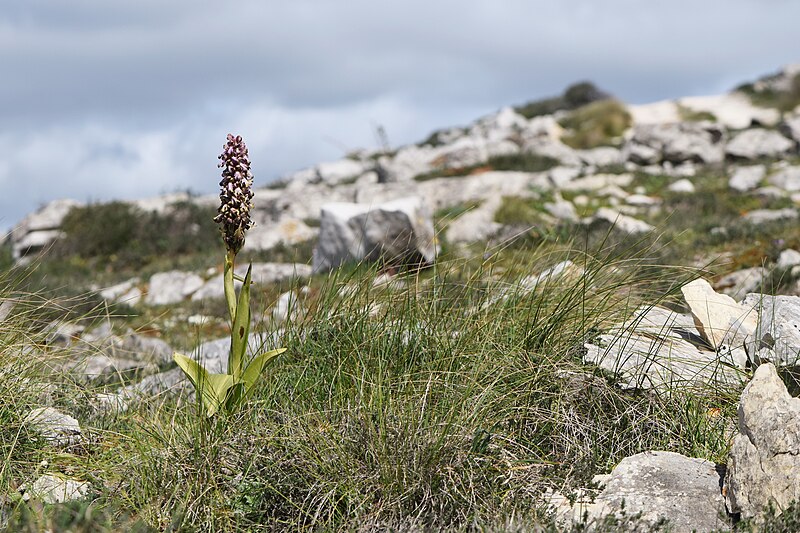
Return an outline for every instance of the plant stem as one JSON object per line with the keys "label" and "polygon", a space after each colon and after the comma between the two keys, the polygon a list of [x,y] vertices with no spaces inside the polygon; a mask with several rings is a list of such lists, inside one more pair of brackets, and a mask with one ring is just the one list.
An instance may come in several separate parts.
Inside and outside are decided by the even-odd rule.
{"label": "plant stem", "polygon": [[224,270],[224,290],[229,312],[231,325],[234,323],[236,310],[236,299],[234,283],[235,252],[228,250],[225,257]]}

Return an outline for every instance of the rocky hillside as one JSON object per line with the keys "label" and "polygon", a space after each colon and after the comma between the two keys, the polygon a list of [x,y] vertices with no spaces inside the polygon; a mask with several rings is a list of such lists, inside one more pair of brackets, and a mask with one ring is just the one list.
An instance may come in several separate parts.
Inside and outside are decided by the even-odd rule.
{"label": "rocky hillside", "polygon": [[[280,382],[266,391],[238,443],[269,442],[261,459],[236,455],[212,474],[237,497],[227,500],[192,485],[213,529],[243,523],[338,528],[461,528],[478,523],[515,530],[486,518],[516,516],[522,504],[530,513],[522,530],[543,522],[556,527],[660,527],[665,519],[679,531],[711,531],[776,519],[768,510],[783,510],[790,531],[800,496],[800,407],[795,397],[800,355],[800,65],[723,94],[627,106],[585,82],[568,88],[562,96],[503,109],[470,125],[436,131],[419,144],[362,151],[297,172],[255,192],[254,228],[248,234],[242,259],[253,262],[254,348],[286,344],[290,353]],[[19,424],[42,437],[29,453],[41,454],[40,443],[87,458],[92,468],[23,468],[22,496],[52,502],[93,498],[162,525],[193,505],[175,498],[195,472],[167,452],[125,462],[124,468],[162,474],[175,490],[169,494],[116,477],[97,465],[113,437],[85,427],[87,421],[116,435],[134,430],[128,420],[164,419],[145,438],[176,428],[168,414],[185,413],[192,388],[172,361],[173,349],[192,354],[216,372],[224,372],[229,345],[217,230],[211,221],[218,199],[187,194],[88,206],[72,200],[54,201],[17,223],[4,245],[9,273],[19,290],[0,296],[0,327],[27,303],[20,294],[43,293],[50,299],[32,322],[36,342],[21,340],[19,353],[43,355],[49,376],[69,376],[73,404],[51,388],[33,393]],[[123,487],[131,496],[121,504],[110,487]],[[115,435],[114,445],[136,453]]]}
{"label": "rocky hillside", "polygon": [[[281,182],[258,190],[255,201],[257,227],[247,239],[248,250],[268,250],[279,245],[292,246],[318,237],[322,205],[336,201],[372,205],[409,196],[420,197],[430,213],[470,205],[470,211],[452,222],[441,238],[450,243],[483,240],[500,231],[495,215],[504,197],[527,197],[542,193],[556,196],[584,191],[592,195],[575,194],[576,198],[549,202],[545,210],[554,219],[575,221],[581,215],[614,218],[619,214],[635,216],[636,211],[659,202],[659,198],[645,198],[630,188],[636,174],[680,178],[669,187],[691,194],[694,178],[705,168],[725,169],[733,191],[746,195],[765,194],[790,198],[800,190],[799,170],[790,163],[797,157],[800,119],[790,106],[797,103],[796,65],[777,74],[728,94],[706,97],[693,97],[629,107],[610,99],[589,84],[574,86],[561,97],[501,110],[468,126],[435,131],[424,143],[392,149],[358,151],[340,160],[320,164],[285,177]],[[15,261],[23,262],[65,234],[62,224],[67,213],[81,203],[71,200],[56,200],[17,223],[7,240]],[[214,206],[217,198],[171,195],[131,203],[143,212],[165,213],[174,203],[190,201],[203,206]]]}

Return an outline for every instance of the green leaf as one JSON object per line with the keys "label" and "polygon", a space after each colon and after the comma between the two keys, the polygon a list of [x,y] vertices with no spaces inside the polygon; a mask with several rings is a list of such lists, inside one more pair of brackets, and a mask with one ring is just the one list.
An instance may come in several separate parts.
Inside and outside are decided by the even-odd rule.
{"label": "green leaf", "polygon": [[229,390],[229,394],[226,401],[225,407],[226,411],[230,414],[234,413],[241,405],[246,398],[245,384],[240,382],[233,385]]}
{"label": "green leaf", "polygon": [[233,376],[234,381],[238,382],[241,378],[245,353],[247,348],[250,324],[250,288],[252,263],[248,268],[244,283],[240,292],[231,331],[231,345],[228,363],[228,374]]}
{"label": "green leaf", "polygon": [[280,348],[267,352],[263,353],[253,358],[248,365],[243,374],[242,379],[245,389],[244,399],[249,398],[253,391],[256,383],[267,364],[274,358],[287,350],[286,348]]}
{"label": "green leaf", "polygon": [[194,386],[196,390],[200,392],[200,397],[208,417],[213,416],[220,408],[227,398],[229,389],[235,384],[232,376],[227,374],[211,374],[201,365],[192,359],[179,353],[174,353],[173,358],[190,380]]}

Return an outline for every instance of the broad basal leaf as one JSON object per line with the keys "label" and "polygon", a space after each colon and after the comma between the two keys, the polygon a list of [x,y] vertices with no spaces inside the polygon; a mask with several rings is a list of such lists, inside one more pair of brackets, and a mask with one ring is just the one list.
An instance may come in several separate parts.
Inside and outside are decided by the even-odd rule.
{"label": "broad basal leaf", "polygon": [[194,386],[196,390],[200,392],[201,400],[206,411],[207,416],[213,416],[221,407],[227,398],[229,389],[233,386],[235,382],[232,375],[224,374],[214,374],[208,373],[206,369],[194,360],[181,354],[174,353],[173,358],[190,380]]}

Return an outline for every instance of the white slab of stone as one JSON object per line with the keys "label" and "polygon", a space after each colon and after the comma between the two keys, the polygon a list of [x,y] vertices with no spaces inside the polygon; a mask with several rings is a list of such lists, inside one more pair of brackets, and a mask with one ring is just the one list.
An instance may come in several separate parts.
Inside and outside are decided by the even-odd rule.
{"label": "white slab of stone", "polygon": [[582,224],[591,227],[599,224],[608,225],[621,232],[630,235],[640,234],[649,232],[656,228],[652,225],[610,208],[602,207],[593,216],[582,219]]}
{"label": "white slab of stone", "polygon": [[748,307],[737,302],[728,295],[716,293],[709,282],[703,279],[697,279],[683,286],[681,290],[694,318],[697,329],[710,345],[714,349],[718,350],[732,345],[743,346],[745,337],[755,332],[758,321],[758,315],[752,306]]}
{"label": "white slab of stone", "polygon": [[47,504],[51,504],[64,503],[81,499],[86,497],[91,487],[89,482],[72,479],[62,475],[52,474],[46,474],[41,476],[29,487],[24,490],[23,495],[23,500],[28,501],[33,498]]}
{"label": "white slab of stone", "polygon": [[24,423],[30,430],[39,435],[48,442],[58,446],[66,446],[79,443],[82,439],[82,434],[80,426],[76,419],[51,407],[43,407],[32,410],[24,419]]}
{"label": "white slab of stone", "polygon": [[205,281],[196,274],[190,272],[172,271],[160,273],[154,274],[150,279],[145,300],[145,304],[150,305],[166,305],[178,303],[184,300],[202,287]]}
{"label": "white slab of stone", "polygon": [[570,507],[563,505],[557,509],[557,519],[568,531],[570,522],[581,523],[586,519],[587,531],[605,531],[600,527],[604,518],[614,515],[618,520],[633,519],[637,527],[630,531],[644,531],[667,522],[664,530],[679,533],[722,531],[727,530],[730,524],[726,518],[724,499],[720,490],[720,476],[713,462],[666,451],[647,451],[623,459],[602,482],[603,490],[592,500],[582,499]]}
{"label": "white slab of stone", "polygon": [[753,128],[742,131],[730,140],[726,147],[726,154],[731,157],[748,160],[752,160],[764,157],[780,157],[786,155],[795,149],[795,143],[788,139],[776,131],[759,128]]}
{"label": "white slab of stone", "polygon": [[738,167],[734,172],[729,181],[730,188],[740,192],[746,192],[757,188],[766,174],[766,168],[762,165],[753,165],[749,166]]}

